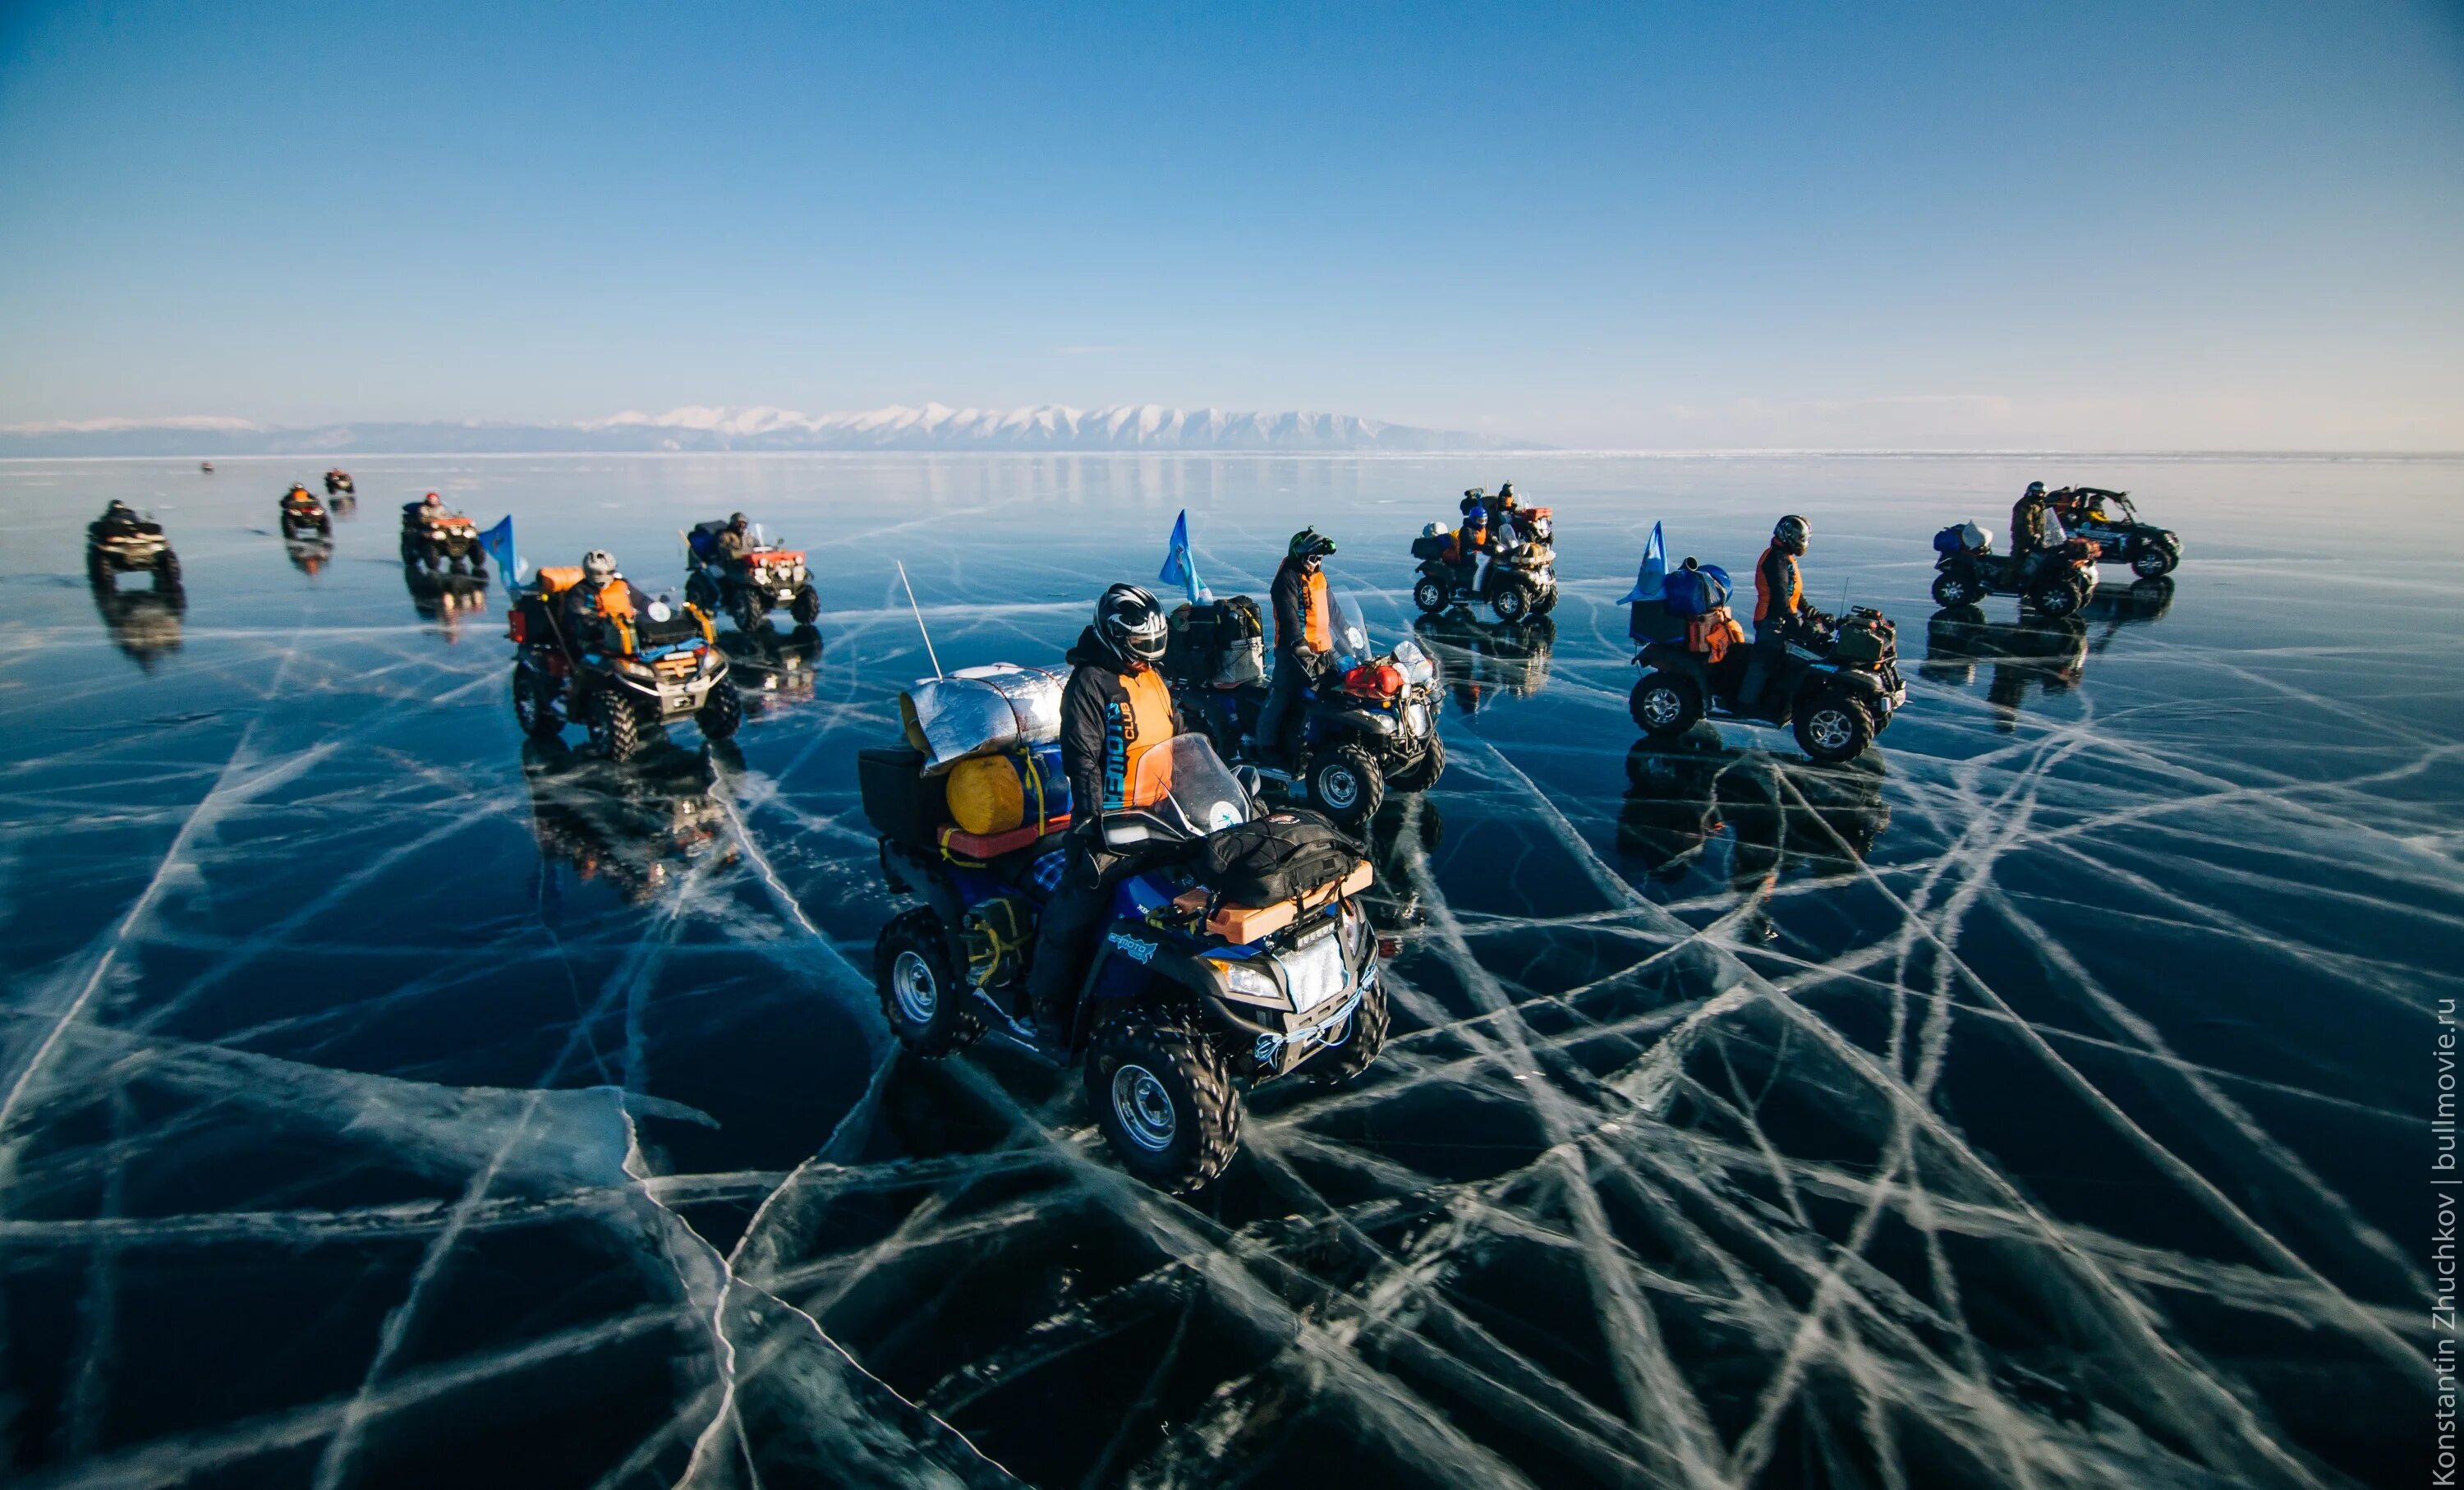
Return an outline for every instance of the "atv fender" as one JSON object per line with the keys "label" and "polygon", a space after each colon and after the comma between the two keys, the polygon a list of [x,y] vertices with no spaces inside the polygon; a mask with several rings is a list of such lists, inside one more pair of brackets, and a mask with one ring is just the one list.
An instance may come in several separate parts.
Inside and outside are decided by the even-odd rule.
{"label": "atv fender", "polygon": [[917,896],[935,910],[953,933],[963,919],[964,908],[960,906],[955,886],[935,863],[918,850],[885,837],[880,840],[881,862],[885,876],[892,888]]}
{"label": "atv fender", "polygon": [[1361,710],[1331,710],[1317,716],[1316,722],[1329,730],[1366,734],[1382,740],[1395,734],[1397,725],[1394,716],[1383,712]]}
{"label": "atv fender", "polygon": [[1688,678],[1697,686],[1705,701],[1712,696],[1711,681],[1703,656],[1676,644],[1654,642],[1646,645],[1638,658],[1639,666]]}

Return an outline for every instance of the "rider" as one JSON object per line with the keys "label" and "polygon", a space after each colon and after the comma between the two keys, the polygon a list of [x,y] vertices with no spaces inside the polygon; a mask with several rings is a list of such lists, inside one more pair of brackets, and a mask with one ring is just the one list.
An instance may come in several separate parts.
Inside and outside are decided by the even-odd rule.
{"label": "rider", "polygon": [[1758,705],[1764,689],[1776,670],[1788,636],[1810,612],[1803,600],[1804,586],[1800,561],[1810,546],[1810,524],[1799,515],[1786,515],[1775,524],[1770,543],[1755,562],[1754,577],[1756,599],[1753,616],[1754,639],[1738,702],[1749,710]]}
{"label": "rider", "polygon": [[139,519],[136,511],[127,503],[119,499],[113,499],[107,505],[99,521],[104,531],[112,533],[125,532],[134,528]]}
{"label": "rider", "polygon": [[629,618],[634,610],[629,583],[623,577],[610,554],[595,549],[585,554],[581,564],[583,580],[566,590],[563,601],[567,636],[577,650],[585,650],[600,642],[600,634],[611,618]]}
{"label": "rider", "polygon": [[1456,534],[1454,561],[1459,571],[1458,583],[1474,591],[1478,590],[1483,559],[1487,553],[1490,528],[1487,510],[1485,506],[1474,508]]}
{"label": "rider", "polygon": [[1303,689],[1315,679],[1332,651],[1332,621],[1326,579],[1322,570],[1323,559],[1336,551],[1335,544],[1309,527],[1293,535],[1272,582],[1270,595],[1275,633],[1275,661],[1268,694],[1257,726],[1256,747],[1259,759],[1279,768],[1287,764],[1284,744],[1285,723]]}
{"label": "rider", "polygon": [[405,513],[423,521],[434,519],[448,515],[448,511],[438,492],[429,491],[419,500],[405,504]]}
{"label": "rider", "polygon": [[314,506],[316,500],[313,495],[303,484],[294,483],[284,494],[281,501],[284,506]]}
{"label": "rider", "polygon": [[752,546],[747,515],[740,511],[732,514],[727,527],[715,538],[716,551],[722,561],[732,568],[741,565]]}
{"label": "rider", "polygon": [[1110,906],[1113,875],[1122,859],[1103,846],[1102,821],[1105,812],[1143,805],[1133,799],[1138,758],[1181,731],[1171,692],[1156,666],[1164,652],[1169,629],[1164,611],[1150,592],[1121,582],[1109,588],[1097,602],[1093,620],[1066,656],[1072,668],[1061,701],[1060,750],[1071,789],[1072,818],[1060,883],[1042,913],[1027,983],[1039,1042],[1054,1052],[1066,1047],[1080,976]]}
{"label": "rider", "polygon": [[2024,580],[2034,565],[2034,556],[2047,546],[2046,523],[2049,504],[2044,482],[2033,481],[2013,507],[2012,515],[2011,548],[2009,571],[2013,581]]}

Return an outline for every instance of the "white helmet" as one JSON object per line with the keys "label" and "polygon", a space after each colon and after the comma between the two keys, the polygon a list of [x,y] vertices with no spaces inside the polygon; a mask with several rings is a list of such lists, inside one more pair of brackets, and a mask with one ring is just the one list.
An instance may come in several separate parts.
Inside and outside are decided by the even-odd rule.
{"label": "white helmet", "polygon": [[1436,538],[1448,537],[1451,531],[1445,522],[1431,522],[1424,527],[1422,537]]}
{"label": "white helmet", "polygon": [[593,583],[605,582],[617,575],[616,563],[612,556],[605,551],[593,549],[584,555],[581,566],[586,579]]}

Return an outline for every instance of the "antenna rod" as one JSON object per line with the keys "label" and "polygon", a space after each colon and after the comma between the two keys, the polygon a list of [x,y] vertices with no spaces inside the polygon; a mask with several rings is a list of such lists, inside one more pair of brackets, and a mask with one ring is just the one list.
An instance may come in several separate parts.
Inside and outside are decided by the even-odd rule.
{"label": "antenna rod", "polygon": [[924,624],[913,588],[903,565],[903,561],[893,560],[910,601],[911,610],[915,620],[937,679],[944,676]]}

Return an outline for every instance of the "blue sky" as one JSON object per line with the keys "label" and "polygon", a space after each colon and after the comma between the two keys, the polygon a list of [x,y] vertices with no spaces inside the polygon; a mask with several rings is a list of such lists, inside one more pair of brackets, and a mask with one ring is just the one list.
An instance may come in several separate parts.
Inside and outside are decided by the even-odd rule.
{"label": "blue sky", "polygon": [[571,419],[689,404],[774,404],[812,411],[901,404],[1134,403],[1322,408],[1572,445],[2464,449],[2464,6],[2420,3],[1475,7],[683,6],[0,6],[0,423],[208,413],[295,423],[380,418]]}

